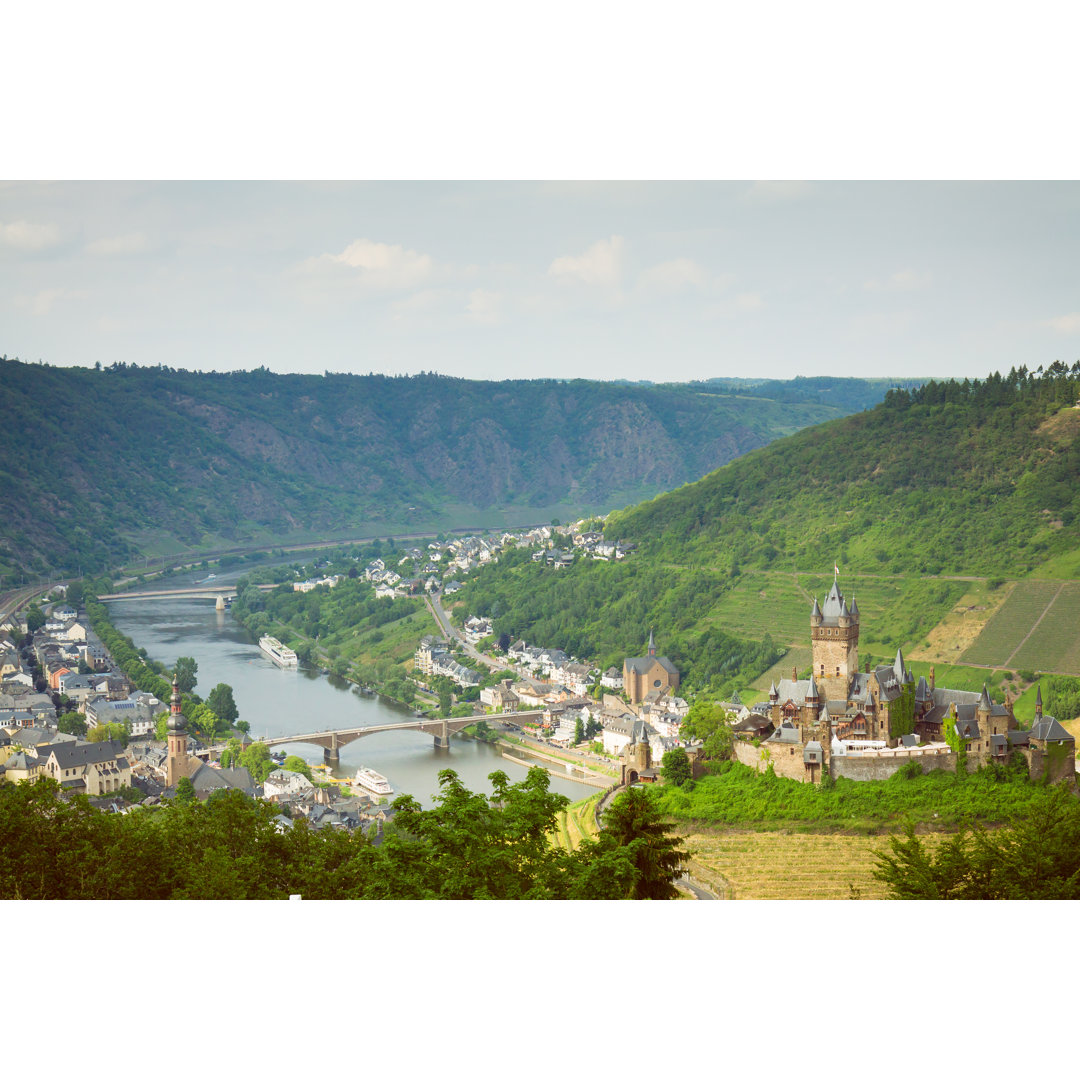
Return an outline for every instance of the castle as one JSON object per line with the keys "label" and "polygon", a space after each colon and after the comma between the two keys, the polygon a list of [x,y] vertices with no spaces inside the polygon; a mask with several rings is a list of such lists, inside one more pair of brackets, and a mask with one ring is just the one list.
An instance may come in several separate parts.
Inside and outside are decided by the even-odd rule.
{"label": "castle", "polygon": [[894,662],[859,671],[859,609],[853,597],[850,608],[835,579],[822,607],[815,598],[810,614],[812,665],[809,679],[773,680],[767,702],[755,707],[755,717],[737,726],[736,732],[765,736],[756,747],[743,740],[736,743],[736,757],[763,771],[771,766],[778,775],[816,783],[826,775],[881,780],[911,760],[921,761],[925,772],[933,768],[955,768],[962,757],[969,770],[992,760],[1007,762],[1015,753],[1025,756],[1031,776],[1050,774],[1050,780],[1071,779],[1075,771],[1075,740],[1054,718],[1042,715],[1041,687],[1037,692],[1035,723],[1030,730],[1020,730],[1011,706],[992,703],[985,684],[981,693],[936,687],[933,667],[928,678],[915,679],[898,648]]}

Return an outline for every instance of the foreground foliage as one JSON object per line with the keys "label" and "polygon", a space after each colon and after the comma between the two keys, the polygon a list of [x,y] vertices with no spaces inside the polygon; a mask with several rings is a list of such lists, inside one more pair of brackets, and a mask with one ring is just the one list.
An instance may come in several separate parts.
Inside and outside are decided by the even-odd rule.
{"label": "foreground foliage", "polygon": [[65,801],[53,781],[0,785],[0,899],[283,899],[296,892],[308,899],[609,899],[668,896],[682,857],[659,824],[654,803],[634,790],[612,801],[609,826],[596,841],[586,841],[571,853],[550,844],[556,816],[569,800],[548,790],[548,773],[532,768],[524,781],[512,785],[504,772],[491,773],[491,797],[470,792],[450,769],[440,773],[441,792],[433,809],[424,809],[409,795],[395,800],[398,813],[378,846],[361,834],[332,830],[313,831],[301,820],[281,832],[276,824],[277,808],[229,790],[205,801],[179,800],[160,810],[138,810],[122,815],[102,813],[81,796]]}
{"label": "foreground foliage", "polygon": [[1023,814],[1016,817],[1010,828],[991,831],[981,828],[966,829],[931,849],[910,823],[905,828],[903,838],[891,837],[888,850],[879,852],[874,877],[889,886],[893,899],[1080,899],[1080,801],[1061,786],[1038,800]]}
{"label": "foreground foliage", "polygon": [[713,774],[679,787],[665,785],[657,794],[660,809],[669,817],[688,822],[769,825],[799,822],[815,828],[880,829],[905,818],[939,827],[957,826],[972,820],[1000,824],[1044,801],[1047,790],[1041,783],[1029,782],[1024,775],[994,766],[973,774],[956,774],[939,769],[926,774],[903,770],[886,781],[857,781],[844,778],[813,785],[757,771],[736,761],[710,764]]}

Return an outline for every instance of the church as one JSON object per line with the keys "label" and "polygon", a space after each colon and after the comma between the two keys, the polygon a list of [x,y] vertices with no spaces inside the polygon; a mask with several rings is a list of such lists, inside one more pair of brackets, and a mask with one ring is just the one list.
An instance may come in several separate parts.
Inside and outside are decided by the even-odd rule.
{"label": "church", "polygon": [[646,657],[624,658],[623,675],[623,689],[632,704],[639,704],[652,694],[656,697],[661,696],[664,691],[674,691],[679,687],[680,673],[673,663],[666,657],[656,655],[656,647],[652,630],[650,631]]}
{"label": "church", "polygon": [[[1053,717],[1043,717],[1040,687],[1036,704],[1036,722],[1030,730],[1019,729],[1011,704],[992,703],[985,684],[981,693],[936,687],[934,669],[916,682],[899,649],[893,662],[860,671],[858,650],[860,618],[856,599],[848,605],[836,578],[822,606],[815,597],[810,614],[812,664],[809,679],[799,679],[797,672],[771,685],[767,702],[755,706],[757,732],[766,720],[772,732],[751,749],[745,741],[736,743],[736,757],[760,770],[772,767],[777,774],[813,783],[827,775],[880,780],[911,760],[921,760],[924,769],[957,767],[956,747],[962,745],[969,770],[990,760],[1007,761],[1015,752],[1025,755],[1032,777],[1050,771],[1052,781],[1074,776],[1075,741]],[[735,729],[755,730],[755,724],[744,722]]]}

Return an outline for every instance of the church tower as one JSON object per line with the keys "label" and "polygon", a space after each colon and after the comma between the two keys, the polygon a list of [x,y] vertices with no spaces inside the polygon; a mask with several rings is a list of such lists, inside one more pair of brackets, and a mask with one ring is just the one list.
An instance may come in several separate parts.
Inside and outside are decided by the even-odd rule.
{"label": "church tower", "polygon": [[859,670],[858,652],[859,618],[857,603],[853,599],[850,609],[839,587],[836,577],[822,607],[815,598],[810,617],[813,661],[812,670],[822,698],[826,700],[847,700],[852,678]]}
{"label": "church tower", "polygon": [[189,760],[187,752],[187,738],[186,719],[182,711],[180,691],[174,675],[169,721],[167,723],[168,734],[167,769],[166,787],[174,788],[180,779],[188,775],[189,769]]}

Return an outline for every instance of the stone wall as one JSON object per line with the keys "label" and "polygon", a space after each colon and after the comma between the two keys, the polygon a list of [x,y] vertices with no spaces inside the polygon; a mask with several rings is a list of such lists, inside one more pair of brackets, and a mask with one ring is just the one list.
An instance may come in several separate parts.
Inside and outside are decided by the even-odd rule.
{"label": "stone wall", "polygon": [[809,775],[803,762],[803,749],[801,745],[779,744],[762,744],[759,748],[749,742],[737,740],[735,744],[735,755],[737,760],[763,774],[771,763],[776,775],[804,782],[808,780]]}
{"label": "stone wall", "polygon": [[887,779],[910,761],[919,761],[925,774],[937,768],[955,772],[957,763],[955,752],[915,755],[909,754],[883,757],[875,756],[834,756],[831,761],[831,775],[835,778],[843,777],[858,781]]}

